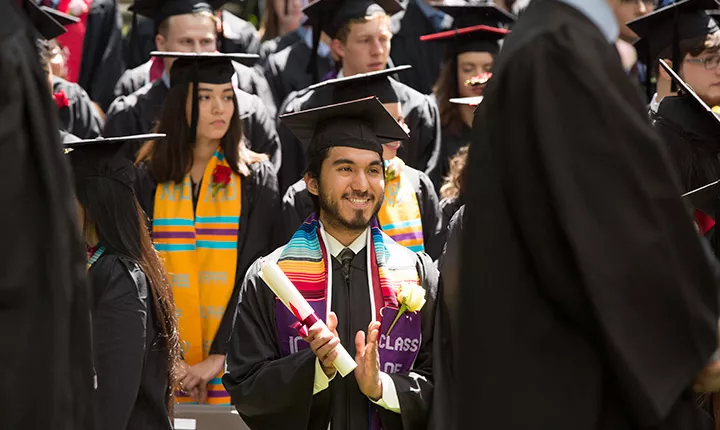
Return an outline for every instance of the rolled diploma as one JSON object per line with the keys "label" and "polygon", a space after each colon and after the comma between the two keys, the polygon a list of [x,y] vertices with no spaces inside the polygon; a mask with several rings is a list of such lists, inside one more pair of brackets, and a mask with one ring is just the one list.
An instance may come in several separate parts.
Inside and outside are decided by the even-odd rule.
{"label": "rolled diploma", "polygon": [[[302,319],[301,324],[309,315],[314,315],[314,311],[304,298],[276,263],[266,259],[261,268],[260,276],[263,280],[288,309],[293,313],[292,307],[295,308]],[[343,378],[358,366],[355,361],[340,343],[335,349],[338,353],[333,363],[333,365]],[[317,324],[325,324],[321,319],[317,318]]]}

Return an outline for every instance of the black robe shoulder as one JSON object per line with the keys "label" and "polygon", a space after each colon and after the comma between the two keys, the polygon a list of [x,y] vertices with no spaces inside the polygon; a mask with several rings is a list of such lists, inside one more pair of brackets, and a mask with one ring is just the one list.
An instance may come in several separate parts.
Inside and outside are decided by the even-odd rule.
{"label": "black robe shoulder", "polygon": [[697,103],[689,94],[675,97],[666,97],[660,104],[658,111],[654,117],[654,127],[665,140],[672,163],[679,177],[683,192],[687,192],[698,188],[720,179],[720,142],[717,137],[720,128]]}
{"label": "black robe shoulder", "polygon": [[[13,353],[0,354],[0,410],[3,429],[28,429],[93,430],[92,413],[93,376],[90,317],[90,302],[83,249],[79,233],[72,181],[61,149],[55,105],[52,100],[46,74],[41,70],[35,47],[36,33],[18,2],[2,1],[0,5],[0,83],[0,129],[0,179],[5,186],[0,194],[0,221],[9,228],[3,235],[0,257],[0,337]],[[42,411],[38,411],[38,394],[42,399]]]}
{"label": "black robe shoulder", "polygon": [[115,98],[122,96],[128,96],[141,88],[147,84],[151,65],[150,60],[131,69],[126,70],[119,79],[115,86],[114,93]]}
{"label": "black robe shoulder", "polygon": [[257,29],[249,22],[239,17],[228,11],[222,10],[222,16],[223,32],[224,38],[219,41],[220,47],[220,51],[226,53],[239,53],[258,54],[260,50],[260,41]]}
{"label": "black robe shoulder", "polygon": [[[276,178],[272,164],[268,162],[259,162],[251,165],[251,176],[242,180],[242,196],[240,222],[240,229],[237,242],[238,246],[236,278],[235,289],[229,302],[214,341],[210,350],[210,354],[225,354],[227,350],[226,344],[231,332],[233,313],[237,303],[237,291],[247,270],[256,259],[271,252],[277,245],[275,230],[278,213],[279,197]],[[136,185],[136,194],[141,206],[151,222],[153,218],[155,197],[157,183],[142,164],[138,170],[138,179]]]}
{"label": "black robe shoulder", "polygon": [[[442,223],[442,218],[437,197],[433,185],[425,174],[410,168],[408,177],[413,183],[420,209],[425,250],[434,260],[439,257],[445,242],[445,234]],[[301,179],[287,189],[282,199],[281,209],[282,213],[282,221],[281,232],[279,237],[282,242],[287,242],[304,221],[315,209],[310,194],[306,189],[305,181]]]}
{"label": "black robe shoulder", "polygon": [[[168,89],[161,79],[145,86],[129,96],[119,98],[113,103],[106,119],[104,135],[108,137],[148,133],[154,129],[155,124],[161,113]],[[277,172],[281,162],[281,155],[278,137],[273,118],[266,108],[265,104],[259,97],[240,90],[235,91],[239,109],[238,113],[243,121],[243,130],[248,148],[256,152],[268,154]],[[127,158],[133,161],[141,144],[132,142],[124,145],[119,151]]]}
{"label": "black robe shoulder", "polygon": [[259,53],[261,63],[270,55],[276,52],[283,50],[301,39],[299,32],[295,31],[276,37],[277,38],[266,40],[261,43]]}
{"label": "black robe shoulder", "polygon": [[[329,388],[313,395],[315,355],[308,349],[283,357],[278,344],[275,317],[275,296],[259,276],[262,260],[258,260],[250,268],[240,291],[234,330],[229,344],[227,372],[223,378],[224,386],[231,396],[232,402],[248,426],[256,430],[300,428],[311,430],[326,430],[330,420],[333,428],[353,430],[367,430],[369,423],[369,400],[360,392],[353,373],[343,378],[338,375],[330,382]],[[432,362],[433,334],[438,273],[428,254],[418,253],[414,255],[421,284],[426,291],[426,303],[420,311],[422,339],[419,353],[410,372],[390,374],[397,392],[401,414],[377,407],[383,430],[426,430],[433,387]],[[351,284],[346,288],[341,264],[333,257],[333,295],[331,308],[338,316],[338,332],[341,342],[351,356],[355,355],[354,337],[358,330],[366,331],[370,318],[370,301],[367,283],[367,249],[362,249],[352,260],[349,268]],[[266,258],[278,259],[282,247]],[[409,249],[399,247],[400,251],[412,253]]]}
{"label": "black robe shoulder", "polygon": [[125,69],[123,54],[122,31],[122,16],[116,0],[94,0],[91,4],[86,26],[86,33],[83,48],[83,53],[78,83],[85,89],[92,100],[99,104],[103,111],[107,111],[114,98],[114,87]]}
{"label": "black robe shoulder", "polygon": [[391,42],[391,57],[394,64],[399,65],[413,65],[412,69],[402,73],[400,80],[404,83],[423,94],[431,94],[435,85],[444,56],[445,44],[420,41],[420,36],[441,31],[443,29],[435,25],[422,11],[416,2],[425,0],[408,0],[406,10],[395,15],[391,19],[394,33]]}
{"label": "black robe shoulder", "polygon": [[[438,176],[444,179],[449,173],[449,161],[461,148],[470,144],[472,140],[472,129],[463,123],[458,131],[449,126],[442,128],[442,139],[441,152],[438,169],[440,173]],[[441,182],[438,187],[442,186]]]}
{"label": "black robe shoulder", "polygon": [[53,91],[56,93],[63,91],[68,99],[70,106],[58,107],[58,113],[60,120],[61,129],[74,135],[82,139],[92,139],[101,136],[102,130],[104,125],[104,121],[97,109],[93,104],[85,90],[79,85],[58,77],[53,77]]}
{"label": "black robe shoulder", "polygon": [[96,428],[111,430],[137,429],[142,430],[171,430],[168,407],[169,394],[168,385],[168,351],[161,333],[147,278],[138,265],[116,254],[106,253],[93,264],[88,273],[93,293],[93,328],[95,367],[97,375],[96,406]]}
{"label": "black robe shoulder", "polygon": [[[311,51],[303,39],[299,39],[289,46],[270,55],[266,58],[261,67],[272,92],[276,106],[281,106],[286,98],[291,92],[301,90],[313,84],[313,76],[306,71]],[[331,71],[331,63],[328,58],[318,57],[317,61],[318,77],[321,78]]]}
{"label": "black robe shoulder", "polygon": [[[683,201],[660,138],[649,125],[643,99],[623,69],[616,49],[593,23],[573,7],[557,0],[533,0],[513,29],[495,63],[493,77],[476,112],[468,167],[471,186],[465,195],[466,208],[461,263],[459,311],[459,427],[472,426],[480,416],[486,428],[527,429],[542,421],[544,427],[556,429],[663,429],[698,428],[700,418],[690,390],[693,378],[702,370],[717,347],[718,285]],[[518,392],[527,400],[517,414]]]}

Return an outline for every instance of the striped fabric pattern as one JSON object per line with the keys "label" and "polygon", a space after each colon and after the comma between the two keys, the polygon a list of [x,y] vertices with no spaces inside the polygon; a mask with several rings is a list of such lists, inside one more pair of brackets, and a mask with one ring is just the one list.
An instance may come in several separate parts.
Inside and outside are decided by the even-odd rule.
{"label": "striped fabric pattern", "polygon": [[385,161],[386,176],[387,180],[383,204],[378,215],[381,229],[396,242],[415,252],[424,251],[424,243],[421,214],[416,191],[407,176],[404,162],[398,157]]}

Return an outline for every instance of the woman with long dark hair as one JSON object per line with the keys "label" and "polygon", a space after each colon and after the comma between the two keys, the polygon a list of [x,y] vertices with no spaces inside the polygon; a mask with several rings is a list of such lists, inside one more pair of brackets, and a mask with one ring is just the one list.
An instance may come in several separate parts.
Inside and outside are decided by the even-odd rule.
{"label": "woman with long dark hair", "polygon": [[113,141],[80,141],[65,145],[75,149],[69,155],[74,173],[79,218],[88,252],[88,273],[93,293],[92,320],[97,388],[94,402],[96,427],[111,430],[171,429],[170,419],[175,370],[180,358],[180,348],[172,293],[167,276],[151,241],[144,214],[135,197],[133,186],[135,177],[133,164],[128,161],[109,163],[104,160],[106,155],[113,150]]}
{"label": "woman with long dark hair", "polygon": [[475,105],[454,103],[450,100],[458,98],[482,97],[484,84],[489,78],[495,55],[500,51],[500,41],[509,31],[499,27],[514,21],[513,16],[491,4],[460,6],[438,6],[438,8],[454,17],[457,29],[449,31],[423,36],[421,40],[443,42],[447,43],[445,59],[440,71],[438,79],[433,89],[439,107],[442,130],[441,171],[443,178],[448,174],[449,160],[460,148],[469,144],[471,140],[471,132]]}
{"label": "woman with long dark hair", "polygon": [[283,49],[289,46],[300,39],[301,35],[297,32],[304,17],[302,10],[304,6],[308,3],[307,0],[266,0],[265,3],[261,25],[259,31],[261,46],[259,53],[262,59],[273,53]]}
{"label": "woman with long dark hair", "polygon": [[178,401],[217,404],[231,404],[221,382],[234,311],[237,302],[236,285],[240,285],[250,264],[274,249],[273,225],[279,211],[277,180],[267,157],[251,151],[245,146],[241,121],[231,79],[234,72],[231,61],[233,54],[188,54],[159,52],[152,55],[177,57],[170,71],[171,84],[156,131],[167,135],[166,139],[147,142],[138,155],[140,177],[137,186],[140,203],[152,221],[152,234],[155,245],[171,278],[183,348],[183,359],[179,374],[181,391],[177,396]]}

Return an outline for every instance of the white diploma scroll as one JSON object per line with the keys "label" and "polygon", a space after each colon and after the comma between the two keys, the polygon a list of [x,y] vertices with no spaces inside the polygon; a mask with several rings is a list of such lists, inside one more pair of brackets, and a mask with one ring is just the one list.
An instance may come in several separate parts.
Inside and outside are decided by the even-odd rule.
{"label": "white diploma scroll", "polygon": [[[276,263],[268,260],[263,263],[261,270],[260,275],[263,280],[288,309],[292,313],[300,316],[300,323],[302,324],[307,321],[308,317],[317,320],[316,324],[326,324],[319,318],[317,318],[313,309]],[[355,361],[340,343],[335,349],[338,354],[333,363],[333,365],[343,378],[358,366]]]}

